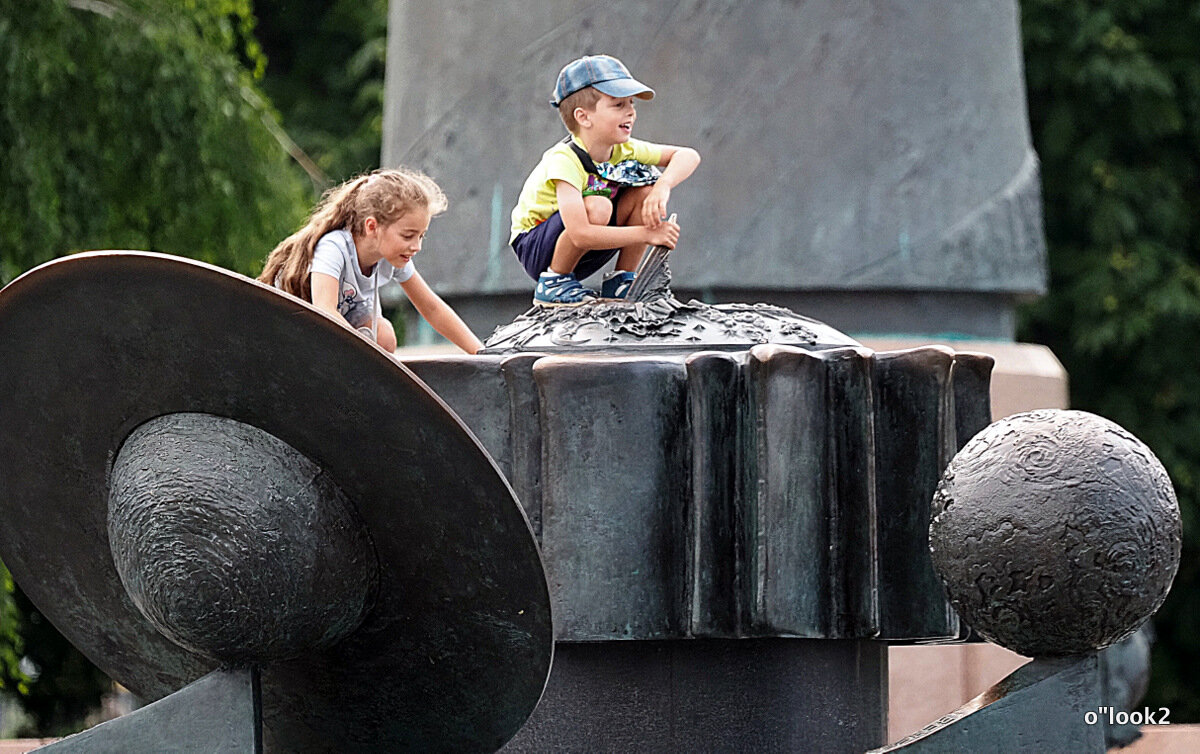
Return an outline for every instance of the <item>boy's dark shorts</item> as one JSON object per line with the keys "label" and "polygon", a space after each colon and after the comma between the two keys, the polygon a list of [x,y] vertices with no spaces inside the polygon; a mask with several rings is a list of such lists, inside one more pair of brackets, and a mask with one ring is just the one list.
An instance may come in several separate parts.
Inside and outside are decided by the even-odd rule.
{"label": "boy's dark shorts", "polygon": [[[528,275],[535,280],[549,268],[557,240],[564,230],[564,224],[558,211],[533,228],[518,235],[512,242],[512,246]],[[599,270],[618,253],[620,249],[606,249],[587,251],[577,264],[574,270],[577,279],[583,280]]]}

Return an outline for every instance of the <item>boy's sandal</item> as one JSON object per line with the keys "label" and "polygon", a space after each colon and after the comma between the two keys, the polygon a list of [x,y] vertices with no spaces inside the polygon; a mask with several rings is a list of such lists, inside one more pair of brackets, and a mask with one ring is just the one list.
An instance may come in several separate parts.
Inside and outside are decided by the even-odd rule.
{"label": "boy's sandal", "polygon": [[543,272],[539,279],[534,295],[534,304],[540,306],[575,306],[593,302],[598,298],[596,292],[583,286],[576,278],[574,274],[556,275]]}
{"label": "boy's sandal", "polygon": [[635,273],[631,271],[616,271],[605,278],[601,287],[600,295],[602,299],[611,299],[618,300],[625,299],[636,277]]}

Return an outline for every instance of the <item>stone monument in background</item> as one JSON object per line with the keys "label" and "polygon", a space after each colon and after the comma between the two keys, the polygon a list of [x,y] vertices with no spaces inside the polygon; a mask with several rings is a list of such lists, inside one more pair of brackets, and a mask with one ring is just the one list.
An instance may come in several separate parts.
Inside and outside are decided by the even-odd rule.
{"label": "stone monument in background", "polygon": [[559,68],[584,53],[612,53],[658,93],[653,101],[640,104],[635,137],[696,147],[705,162],[671,198],[684,232],[672,262],[675,289],[682,300],[759,301],[782,305],[851,333],[955,334],[1011,341],[1017,300],[1044,292],[1045,272],[1037,161],[1032,150],[1025,103],[1017,2],[879,2],[875,3],[690,0],[686,2],[522,0],[502,4],[391,1],[382,164],[409,164],[430,172],[445,188],[452,206],[434,225],[420,269],[483,336],[529,307],[532,288],[508,245],[509,215],[526,174],[565,130],[548,102]]}

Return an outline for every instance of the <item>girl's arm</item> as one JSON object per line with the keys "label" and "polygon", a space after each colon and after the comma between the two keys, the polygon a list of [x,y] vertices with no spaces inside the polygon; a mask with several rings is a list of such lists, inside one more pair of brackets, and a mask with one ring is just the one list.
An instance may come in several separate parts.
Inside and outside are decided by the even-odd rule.
{"label": "girl's arm", "polygon": [[[336,278],[324,273],[312,272],[310,276],[310,285],[312,293],[312,303],[318,308],[335,316],[338,321],[349,329],[370,337],[373,329],[368,326],[356,328],[350,324],[338,310],[338,306],[340,291],[340,281]],[[395,351],[395,335],[388,321],[379,317],[377,331],[376,340],[385,350]]]}
{"label": "girl's arm", "polygon": [[482,343],[467,326],[452,308],[431,289],[417,271],[408,280],[400,284],[418,313],[440,334],[469,354],[474,354],[483,347]]}
{"label": "girl's arm", "polygon": [[316,307],[333,315],[348,326],[350,325],[341,315],[338,310],[339,293],[340,283],[338,279],[330,275],[323,273],[314,272],[309,275],[312,297],[312,302]]}

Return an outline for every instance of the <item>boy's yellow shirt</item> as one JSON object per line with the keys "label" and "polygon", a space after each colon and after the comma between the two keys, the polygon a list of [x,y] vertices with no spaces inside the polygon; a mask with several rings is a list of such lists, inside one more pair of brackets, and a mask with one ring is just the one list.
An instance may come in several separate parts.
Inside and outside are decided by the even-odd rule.
{"label": "boy's yellow shirt", "polygon": [[[604,180],[587,173],[568,143],[559,142],[545,152],[539,162],[525,182],[511,217],[510,243],[521,233],[534,227],[558,210],[556,187],[555,182],[561,180],[580,190],[583,195],[600,194],[607,195],[610,189]],[[615,145],[608,162],[613,164],[632,159],[647,165],[659,165],[663,151],[659,145],[631,138],[627,142]],[[576,144],[583,145],[577,137],[572,137]]]}

